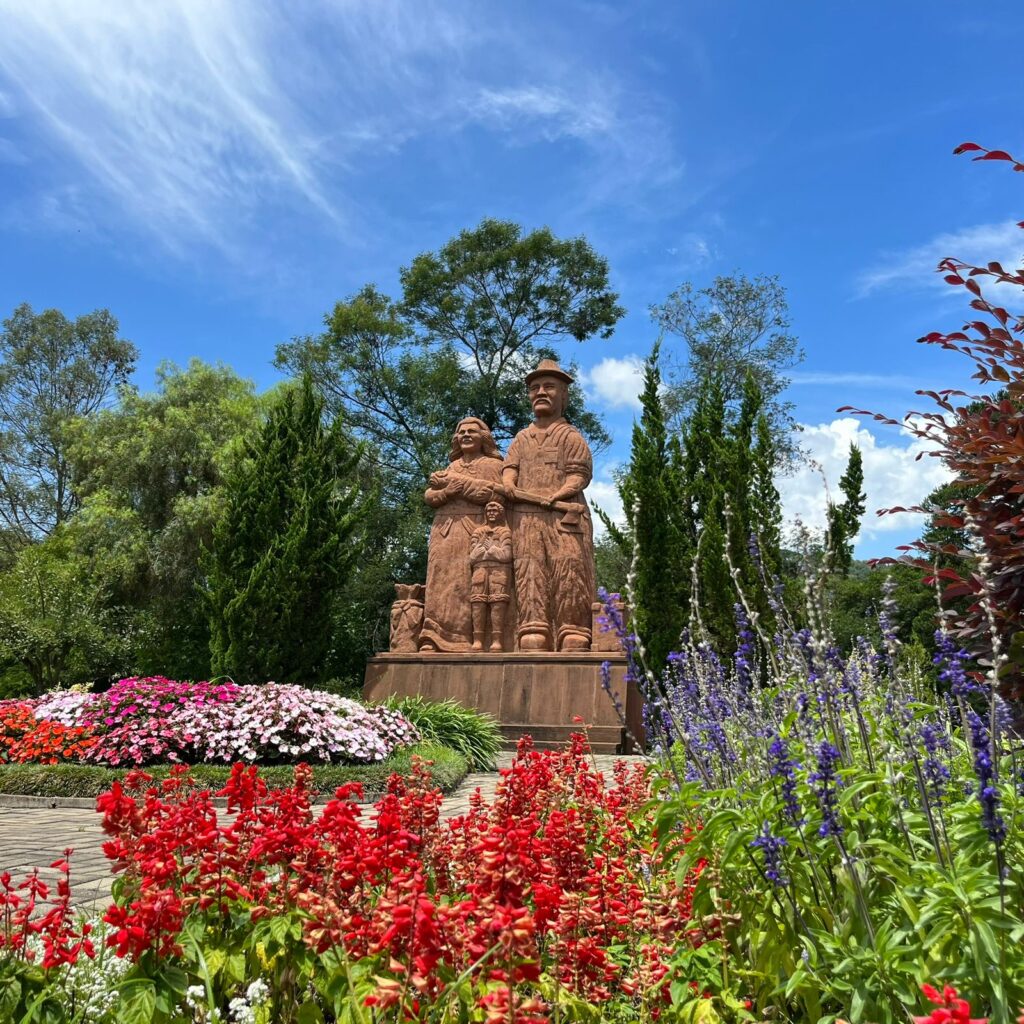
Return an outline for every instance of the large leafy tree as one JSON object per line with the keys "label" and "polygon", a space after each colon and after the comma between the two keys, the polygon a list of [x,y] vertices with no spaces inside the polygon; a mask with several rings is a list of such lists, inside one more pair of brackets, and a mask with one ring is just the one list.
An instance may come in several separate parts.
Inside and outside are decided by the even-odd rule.
{"label": "large leafy tree", "polygon": [[76,419],[93,414],[109,400],[132,373],[137,355],[134,345],[118,336],[118,321],[105,309],[70,319],[54,308],[35,313],[28,304],[21,304],[3,324],[0,333],[0,541],[9,548],[48,535],[72,514],[79,501],[72,485],[68,455],[68,428]]}
{"label": "large leafy tree", "polygon": [[[394,579],[423,579],[430,514],[421,496],[430,473],[447,464],[453,426],[462,415],[476,415],[488,422],[500,444],[531,421],[522,378],[542,358],[555,358],[555,342],[608,336],[623,312],[609,284],[607,263],[582,238],[563,240],[544,229],[525,233],[517,224],[487,219],[475,228],[461,233],[436,251],[422,254],[400,272],[402,295],[395,301],[370,284],[333,307],[319,336],[293,339],[277,348],[276,365],[296,376],[309,375],[325,398],[330,413],[367,446],[367,458],[381,493],[381,505],[366,538],[372,555],[355,573],[341,627],[350,640],[343,647],[351,653],[381,648],[387,640],[387,615]],[[581,388],[571,387],[567,415],[598,451],[610,442],[599,419],[586,408]],[[339,663],[338,673],[352,674],[356,665]]]}
{"label": "large leafy tree", "polygon": [[70,458],[75,491],[83,502],[70,527],[79,551],[117,553],[122,570],[112,600],[135,611],[133,670],[194,679],[206,673],[209,666],[208,616],[199,591],[201,551],[210,541],[222,506],[225,471],[244,434],[258,426],[261,407],[251,383],[228,368],[194,360],[184,369],[167,363],[158,368],[156,390],[146,393],[123,387],[118,405],[77,421],[71,433]]}
{"label": "large leafy tree", "polygon": [[[420,254],[400,274],[402,297],[397,303],[370,285],[336,306],[325,319],[327,330],[318,337],[296,339],[277,348],[276,364],[294,373],[310,373],[337,415],[359,436],[372,442],[374,453],[387,474],[394,501],[400,504],[411,489],[420,489],[430,473],[446,462],[452,427],[460,416],[474,414],[488,422],[498,439],[509,439],[530,419],[521,380],[540,358],[554,356],[551,345],[560,340],[608,337],[623,312],[608,284],[608,265],[583,238],[561,240],[546,228],[526,233],[515,223],[486,219],[476,228],[462,232],[435,252]],[[569,416],[597,447],[609,441],[598,419],[583,407],[581,391],[572,389]]]}
{"label": "large leafy tree", "polygon": [[686,281],[661,304],[650,307],[652,317],[664,333],[681,339],[685,346],[684,359],[670,375],[666,399],[668,410],[678,424],[690,415],[710,380],[717,379],[724,395],[726,419],[730,423],[740,415],[746,379],[752,377],[762,396],[763,408],[781,464],[787,464],[798,451],[791,403],[781,397],[790,382],[784,373],[804,359],[796,337],[792,335],[785,290],[776,276],[761,275],[751,278],[737,274],[717,277],[710,286],[699,289]]}
{"label": "large leafy tree", "polygon": [[299,386],[286,387],[260,430],[245,441],[244,451],[227,479],[224,515],[215,526],[208,570],[212,671],[246,681],[321,682],[325,680],[334,642],[335,608],[361,551],[364,528],[377,498],[361,487],[359,463],[364,452],[345,432],[339,419],[326,425],[324,403],[307,376]]}
{"label": "large leafy tree", "polygon": [[90,682],[109,673],[119,671],[124,662],[126,633],[120,609],[112,606],[109,598],[116,583],[118,566],[107,556],[82,554],[61,527],[43,542],[22,547],[8,570],[0,574],[0,660],[19,663],[27,673],[36,694],[63,684]]}

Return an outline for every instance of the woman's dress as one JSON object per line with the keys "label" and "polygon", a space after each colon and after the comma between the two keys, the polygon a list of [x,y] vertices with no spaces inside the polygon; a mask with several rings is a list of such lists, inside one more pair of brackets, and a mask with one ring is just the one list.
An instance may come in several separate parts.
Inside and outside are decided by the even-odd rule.
{"label": "woman's dress", "polygon": [[[470,597],[471,569],[469,560],[470,536],[475,528],[484,522],[484,505],[502,492],[495,485],[500,484],[503,463],[500,457],[481,456],[468,461],[458,458],[447,468],[448,482],[444,489],[428,488],[424,499],[436,508],[429,541],[423,624],[420,636],[420,646],[449,652],[469,650],[472,642],[472,617]],[[438,504],[446,492],[448,497]]]}

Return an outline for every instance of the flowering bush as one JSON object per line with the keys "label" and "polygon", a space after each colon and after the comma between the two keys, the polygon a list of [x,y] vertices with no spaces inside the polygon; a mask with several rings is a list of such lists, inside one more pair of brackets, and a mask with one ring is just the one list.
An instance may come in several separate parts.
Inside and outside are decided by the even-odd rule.
{"label": "flowering bush", "polygon": [[0,762],[53,764],[63,761],[77,761],[88,755],[97,741],[92,729],[84,726],[71,726],[37,717],[36,701],[0,701]]}
{"label": "flowering bush", "polygon": [[607,615],[621,632],[632,676],[646,691],[647,739],[660,750],[668,787],[660,818],[663,831],[687,826],[694,836],[682,853],[681,867],[707,860],[694,894],[695,913],[721,915],[731,968],[748,976],[754,1010],[764,1016],[814,1021],[831,1014],[877,1023],[903,1021],[919,987],[939,972],[989,1009],[993,1023],[1010,1024],[1010,1008],[1024,1003],[1024,963],[1015,951],[1016,937],[1024,934],[1024,760],[1018,742],[1008,731],[1007,709],[990,685],[982,685],[967,672],[966,656],[943,631],[937,634],[936,664],[946,693],[938,698],[912,659],[903,657],[888,604],[879,616],[884,645],[877,651],[863,642],[846,655],[834,646],[820,610],[807,610],[817,629],[797,628],[776,601],[777,633],[766,636],[744,602],[736,605],[737,635],[748,638],[731,661],[721,659],[703,638],[687,636],[658,679],[646,668],[639,640],[628,634],[609,595]]}
{"label": "flowering bush", "polygon": [[704,947],[717,921],[692,922],[691,892],[704,866],[699,858],[685,874],[675,872],[675,857],[692,838],[683,831],[662,851],[654,841],[648,785],[641,770],[619,767],[610,788],[592,767],[580,736],[566,752],[534,751],[524,741],[512,767],[503,772],[492,804],[477,798],[467,814],[443,824],[439,819],[441,794],[431,788],[423,765],[409,781],[395,776],[368,821],[352,799],[356,786],[343,787],[317,818],[310,809],[309,768],[298,766],[293,787],[269,792],[255,768],[237,765],[224,791],[232,821],[220,824],[209,792],[196,789],[183,768],[157,788],[144,772],[135,772],[97,801],[109,839],[104,849],[120,876],[107,919],[111,947],[138,962],[129,978],[146,978],[161,994],[183,970],[196,985],[194,1001],[223,1017],[259,975],[267,977],[267,1020],[487,1020],[526,1023],[553,1020],[654,1020],[675,1002],[702,1002],[708,977],[717,976],[717,953]]}
{"label": "flowering bush", "polygon": [[83,725],[88,719],[88,711],[99,698],[99,696],[86,690],[73,688],[71,689],[50,691],[34,701],[34,712],[38,718],[57,722],[66,726]]}
{"label": "flowering bush", "polygon": [[179,682],[160,677],[123,679],[101,695],[61,691],[33,701],[0,702],[0,760],[47,763],[75,759],[111,766],[140,766],[158,763],[232,763],[239,761],[279,764],[299,761],[367,763],[384,761],[396,748],[419,741],[416,728],[397,711],[381,706],[364,706],[355,701],[290,685],[241,686],[231,682]]}

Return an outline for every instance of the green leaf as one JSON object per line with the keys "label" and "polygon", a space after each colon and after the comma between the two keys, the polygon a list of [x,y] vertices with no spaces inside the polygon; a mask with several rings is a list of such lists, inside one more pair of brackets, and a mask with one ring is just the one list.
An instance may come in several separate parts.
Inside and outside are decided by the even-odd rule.
{"label": "green leaf", "polygon": [[299,1006],[296,1018],[296,1024],[324,1024],[324,1016],[318,1004],[312,1000],[308,1000]]}
{"label": "green leaf", "polygon": [[228,955],[226,962],[225,973],[228,979],[239,984],[245,981],[247,976],[246,963],[246,959],[244,954],[240,952],[235,952]]}
{"label": "green leaf", "polygon": [[117,1016],[119,1024],[151,1024],[156,1006],[156,993],[154,983],[148,978],[133,978],[123,983],[119,988],[121,995]]}
{"label": "green leaf", "polygon": [[0,976],[0,1020],[13,1020],[15,1012],[21,1000],[22,988],[21,982],[15,975],[4,977]]}
{"label": "green leaf", "polygon": [[228,958],[227,952],[220,948],[204,949],[204,956],[206,967],[206,972],[208,980],[213,981],[223,968],[227,962]]}

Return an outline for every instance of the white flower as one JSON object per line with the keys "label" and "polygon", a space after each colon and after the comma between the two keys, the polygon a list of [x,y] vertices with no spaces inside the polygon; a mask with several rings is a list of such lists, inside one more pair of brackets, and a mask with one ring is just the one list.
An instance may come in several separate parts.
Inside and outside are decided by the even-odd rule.
{"label": "white flower", "polygon": [[269,995],[269,988],[266,982],[261,978],[250,984],[246,991],[246,997],[251,1004],[255,1005],[260,1005],[268,999]]}

